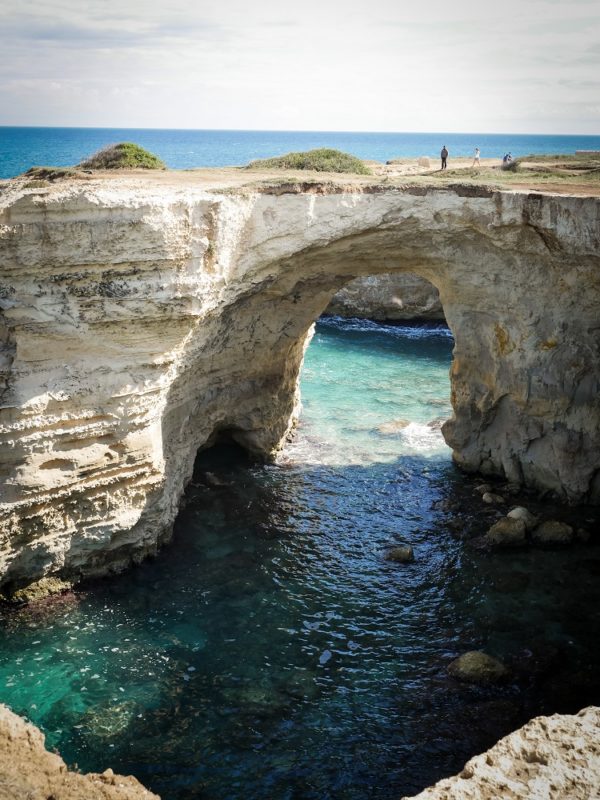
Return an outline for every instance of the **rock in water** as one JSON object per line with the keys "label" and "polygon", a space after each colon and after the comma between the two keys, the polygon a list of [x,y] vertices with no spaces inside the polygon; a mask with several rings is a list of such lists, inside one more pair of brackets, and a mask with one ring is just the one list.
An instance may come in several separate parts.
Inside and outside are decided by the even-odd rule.
{"label": "rock in water", "polygon": [[134,777],[115,775],[110,768],[101,774],[83,774],[69,771],[61,757],[46,750],[44,735],[34,726],[13,713],[5,706],[0,705],[0,799],[5,800],[55,798],[55,800],[160,800],[159,796],[148,791]]}
{"label": "rock in water", "polygon": [[389,422],[383,423],[377,426],[377,431],[382,434],[387,435],[395,434],[407,427],[410,423],[410,420],[402,419],[397,419]]}
{"label": "rock in water", "polygon": [[539,544],[568,544],[572,542],[574,535],[574,529],[566,523],[550,520],[543,523],[533,530],[532,535],[533,541]]}
{"label": "rock in water", "polygon": [[528,531],[532,530],[538,524],[538,518],[524,507],[519,506],[512,509],[507,515],[508,518],[523,521]]}
{"label": "rock in water", "polygon": [[414,552],[412,546],[408,545],[401,545],[390,550],[385,556],[386,560],[398,563],[408,563],[414,561]]}
{"label": "rock in water", "polygon": [[521,519],[517,519],[505,517],[491,526],[484,538],[485,542],[495,547],[508,547],[523,546],[526,542],[526,523]]}
{"label": "rock in water", "polygon": [[506,667],[498,660],[480,651],[469,651],[456,659],[449,665],[448,671],[451,676],[465,682],[477,684],[483,684],[496,683],[504,679],[508,674]]}
{"label": "rock in water", "polygon": [[487,504],[493,505],[494,504],[499,504],[504,503],[504,498],[500,495],[490,492],[485,492],[482,496],[482,501]]}

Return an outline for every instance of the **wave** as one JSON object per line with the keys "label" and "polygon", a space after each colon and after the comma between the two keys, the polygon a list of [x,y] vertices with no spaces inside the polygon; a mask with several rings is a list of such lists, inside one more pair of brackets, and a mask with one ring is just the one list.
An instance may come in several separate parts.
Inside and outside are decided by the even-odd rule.
{"label": "wave", "polygon": [[318,327],[345,332],[370,333],[383,333],[400,338],[418,339],[435,338],[453,339],[452,333],[446,324],[442,322],[430,322],[426,321],[394,323],[388,322],[384,323],[362,318],[344,317],[332,315],[320,317],[317,323]]}

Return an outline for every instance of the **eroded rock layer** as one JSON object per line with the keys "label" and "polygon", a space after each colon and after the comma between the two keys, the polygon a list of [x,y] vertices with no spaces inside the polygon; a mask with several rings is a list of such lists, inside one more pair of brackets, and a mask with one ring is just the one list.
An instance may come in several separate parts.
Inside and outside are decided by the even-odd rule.
{"label": "eroded rock layer", "polygon": [[556,493],[566,501],[600,500],[600,410],[598,405],[600,276],[598,199],[536,195],[457,187],[453,189],[312,186],[224,192],[145,178],[68,182],[45,189],[28,189],[18,180],[7,185],[0,196],[0,390],[1,460],[0,575],[7,592],[48,575],[68,580],[120,569],[154,551],[169,535],[183,489],[190,476],[197,451],[220,435],[230,435],[251,451],[267,457],[275,452],[291,429],[298,406],[297,384],[307,333],[336,290],[358,276],[408,272],[422,276],[437,288],[456,343],[451,375],[454,416],[443,430],[458,465]]}
{"label": "eroded rock layer", "polygon": [[535,718],[518,730],[503,738],[487,752],[470,760],[459,775],[441,781],[408,800],[497,800],[501,798],[521,798],[531,800],[587,800],[600,797],[600,708],[590,707],[574,715],[557,715]]}

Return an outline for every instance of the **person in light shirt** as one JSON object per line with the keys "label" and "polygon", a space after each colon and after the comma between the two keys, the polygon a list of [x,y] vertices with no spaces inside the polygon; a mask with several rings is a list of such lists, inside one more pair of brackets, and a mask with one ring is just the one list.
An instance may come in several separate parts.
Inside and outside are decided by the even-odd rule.
{"label": "person in light shirt", "polygon": [[473,167],[478,166],[480,166],[480,149],[479,147],[475,147],[473,163],[472,165]]}

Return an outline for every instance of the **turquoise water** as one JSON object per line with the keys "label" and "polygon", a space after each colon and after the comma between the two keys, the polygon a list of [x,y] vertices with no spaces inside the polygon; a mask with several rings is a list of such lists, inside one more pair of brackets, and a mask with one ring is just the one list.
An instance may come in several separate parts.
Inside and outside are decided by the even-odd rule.
{"label": "turquoise water", "polygon": [[[106,769],[133,774],[168,800],[314,800],[385,800],[411,793],[460,768],[467,758],[535,714],[573,710],[600,699],[599,546],[588,543],[568,550],[486,554],[471,546],[471,539],[485,530],[498,512],[474,501],[473,482],[454,469],[437,427],[447,414],[452,340],[443,328],[400,327],[331,319],[322,321],[308,351],[302,380],[303,414],[297,437],[276,465],[250,464],[239,450],[225,444],[200,455],[170,544],[159,556],[124,575],[1,618],[0,699],[44,728],[49,744],[85,771]],[[512,678],[505,686],[485,689],[462,686],[449,679],[445,668],[454,656],[471,648],[484,648],[511,665]],[[400,566],[384,560],[387,549],[402,541],[414,545],[415,563]],[[592,530],[598,521],[584,508],[577,518]]]}
{"label": "turquoise water", "polygon": [[205,166],[243,165],[254,159],[320,147],[333,147],[353,154],[361,158],[383,161],[398,157],[437,156],[445,143],[451,156],[472,156],[475,145],[480,147],[482,157],[500,158],[509,150],[514,156],[535,153],[574,153],[576,149],[600,149],[600,136],[446,133],[313,132],[143,129],[10,127],[0,125],[0,178],[12,177],[35,165],[67,166],[75,164],[104,146],[121,141],[133,141],[159,155],[169,167],[178,169]]}

